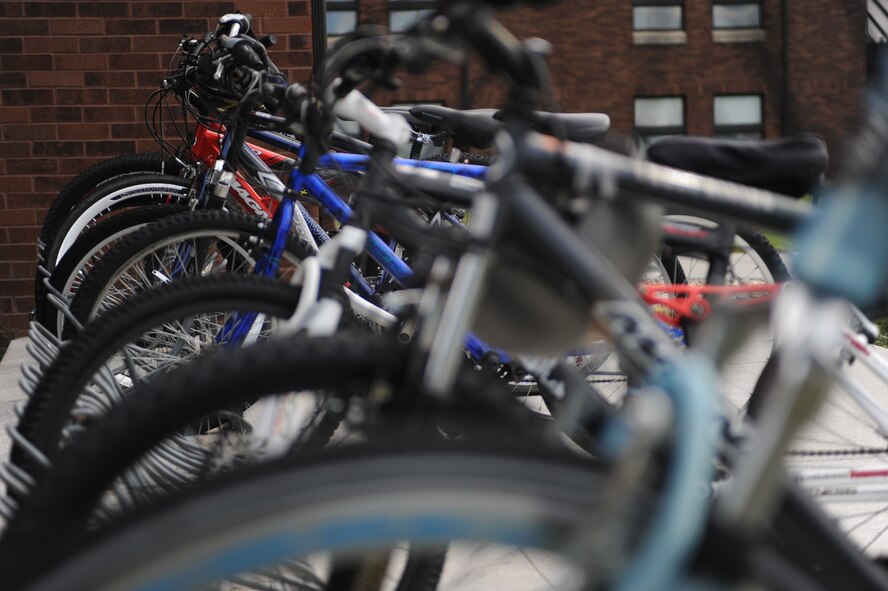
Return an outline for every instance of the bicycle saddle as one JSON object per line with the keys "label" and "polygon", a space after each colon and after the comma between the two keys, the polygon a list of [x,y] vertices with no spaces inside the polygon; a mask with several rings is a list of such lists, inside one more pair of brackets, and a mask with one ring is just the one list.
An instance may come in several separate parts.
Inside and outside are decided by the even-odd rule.
{"label": "bicycle saddle", "polygon": [[533,128],[538,131],[558,136],[570,141],[581,143],[590,143],[602,139],[610,129],[610,116],[600,113],[556,113],[541,111],[534,111],[531,116],[531,123]]}
{"label": "bicycle saddle", "polygon": [[647,157],[652,162],[775,192],[790,196],[800,197],[808,193],[819,184],[828,162],[828,155],[825,142],[812,134],[782,139],[758,141],[746,141],[693,137],[670,137],[655,141],[647,148]]}
{"label": "bicycle saddle", "polygon": [[496,109],[457,110],[437,105],[420,105],[408,109],[411,115],[424,123],[432,125],[451,134],[459,141],[467,145],[479,148],[487,148],[492,144],[495,133],[504,125],[493,118]]}

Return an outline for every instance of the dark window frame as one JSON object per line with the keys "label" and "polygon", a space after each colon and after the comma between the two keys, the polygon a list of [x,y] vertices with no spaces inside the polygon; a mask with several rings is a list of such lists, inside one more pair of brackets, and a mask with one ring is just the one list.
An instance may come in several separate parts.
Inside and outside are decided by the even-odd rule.
{"label": "dark window frame", "polygon": [[[325,0],[325,9],[326,13],[335,12],[354,12],[356,27],[360,24],[360,0]],[[349,33],[349,32],[330,35],[328,31],[327,37],[337,38]]]}
{"label": "dark window frame", "polygon": [[[750,134],[757,133],[762,140],[765,136],[765,108],[764,95],[761,93],[751,92],[749,93],[722,93],[713,95],[713,135],[718,136],[742,134]],[[759,97],[760,115],[760,121],[756,124],[717,124],[715,120],[715,103],[717,98],[724,97],[749,97],[754,96]]]}
{"label": "dark window frame", "polygon": [[636,101],[639,99],[681,99],[682,105],[682,125],[678,126],[648,127],[634,127],[636,133],[645,138],[652,136],[683,135],[687,135],[687,97],[684,95],[665,95],[661,96],[639,95],[633,96],[633,120],[635,119],[636,111]]}
{"label": "dark window frame", "polygon": [[[712,26],[713,30],[726,31],[737,30],[760,29],[764,28],[764,2],[761,0],[712,0]],[[759,7],[758,16],[758,25],[746,26],[717,27],[715,23],[715,18],[714,13],[716,5],[745,5],[743,4],[756,5]]]}
{"label": "dark window frame", "polygon": [[[633,32],[655,32],[678,31],[684,31],[686,25],[684,0],[632,0],[633,16]],[[678,7],[680,10],[680,25],[676,28],[652,29],[636,29],[634,25],[634,9],[637,7]]]}
{"label": "dark window frame", "polygon": [[438,5],[438,0],[389,0],[388,5],[389,20],[388,22],[391,29],[392,15],[397,12],[401,12],[436,9]]}

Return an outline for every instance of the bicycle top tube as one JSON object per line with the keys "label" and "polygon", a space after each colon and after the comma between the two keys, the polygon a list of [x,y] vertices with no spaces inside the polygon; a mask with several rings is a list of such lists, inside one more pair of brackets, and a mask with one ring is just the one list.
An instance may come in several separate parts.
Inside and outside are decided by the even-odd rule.
{"label": "bicycle top tube", "polygon": [[[482,179],[486,177],[489,168],[485,166],[446,162],[407,159],[403,158],[395,158],[393,162],[397,165],[403,165],[436,170],[468,177]],[[338,168],[345,171],[364,171],[370,156],[360,154],[330,153],[320,157],[318,165],[322,168]]]}

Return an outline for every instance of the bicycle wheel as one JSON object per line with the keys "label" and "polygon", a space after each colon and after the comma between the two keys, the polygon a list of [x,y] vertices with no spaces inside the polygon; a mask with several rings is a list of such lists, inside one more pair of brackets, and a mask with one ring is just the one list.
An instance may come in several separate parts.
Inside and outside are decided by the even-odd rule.
{"label": "bicycle wheel", "polygon": [[[182,166],[177,160],[153,153],[151,154],[130,154],[114,157],[96,164],[83,171],[65,185],[49,207],[42,226],[39,241],[44,252],[55,250],[54,244],[60,237],[61,226],[70,213],[79,203],[109,182],[124,176],[146,173],[177,175],[181,172]],[[44,264],[54,265],[54,261],[47,259]],[[47,266],[48,271],[52,270],[51,266]]]}
{"label": "bicycle wheel", "polygon": [[[354,388],[362,388],[380,378],[394,379],[401,371],[404,359],[393,346],[383,344],[362,334],[350,334],[335,338],[318,340],[286,339],[214,356],[181,373],[169,375],[141,392],[127,398],[111,410],[108,419],[82,433],[72,446],[52,451],[53,470],[35,473],[37,485],[13,517],[0,543],[18,546],[21,536],[27,537],[53,512],[44,501],[66,514],[64,521],[75,529],[85,527],[91,519],[95,528],[138,504],[169,493],[213,472],[236,469],[257,458],[250,454],[253,440],[225,437],[229,430],[215,429],[207,433],[214,439],[189,445],[184,429],[202,417],[217,416],[219,411],[247,401],[254,405],[260,396],[274,394],[296,390],[289,398],[315,395],[318,389],[337,394],[339,400]],[[96,436],[103,440],[104,452],[125,452],[118,457],[124,464],[112,460],[102,466],[86,466],[61,496],[52,494],[53,481],[73,468],[61,458]],[[286,449],[322,446],[323,425],[311,420],[297,425]],[[134,403],[152,416],[159,409],[158,404],[166,407],[161,417],[130,417],[128,429],[112,434],[105,426],[114,431],[121,425],[116,415],[129,415]],[[169,459],[189,452],[187,470]],[[107,435],[113,438],[122,437],[119,445],[107,446]],[[158,458],[173,466],[174,470],[164,470],[158,464]],[[177,378],[183,378],[191,385],[181,389],[170,385],[182,385]],[[281,417],[275,414],[274,427],[279,428]],[[257,404],[267,402],[268,395]],[[203,413],[203,407],[214,409]],[[288,412],[287,421],[294,419]]]}
{"label": "bicycle wheel", "polygon": [[128,175],[105,184],[102,189],[95,191],[77,205],[59,225],[56,236],[56,244],[46,247],[45,258],[55,266],[86,228],[95,223],[97,219],[122,208],[157,204],[171,204],[184,203],[191,186],[191,182],[176,176],[148,173]]}
{"label": "bicycle wheel", "polygon": [[[852,366],[845,352],[835,362],[843,366],[840,371],[856,384],[850,388],[837,384],[832,387],[817,413],[791,441],[785,461],[787,468],[805,490],[835,521],[851,540],[870,556],[888,556],[888,495],[885,491],[884,477],[888,470],[888,440],[879,415],[888,405],[884,377],[866,369],[871,359],[884,369],[884,355],[877,347],[850,344],[858,358]],[[756,386],[748,416],[755,422],[767,409],[768,396],[776,379],[775,370],[780,353],[779,348]]]}
{"label": "bicycle wheel", "polygon": [[221,346],[218,338],[229,321],[235,316],[251,324],[250,342],[265,338],[278,320],[291,316],[299,299],[300,289],[276,280],[251,276],[217,276],[185,280],[151,290],[132,298],[87,326],[86,330],[64,346],[30,396],[17,427],[17,434],[28,444],[14,444],[11,454],[12,464],[32,473],[38,466],[33,449],[44,455],[61,446],[79,430],[92,423],[132,389],[189,361],[203,351]]}
{"label": "bicycle wheel", "polygon": [[181,178],[157,173],[134,173],[115,177],[87,195],[79,202],[74,204],[66,216],[55,218],[51,223],[54,234],[41,246],[41,263],[37,270],[35,285],[35,305],[39,311],[46,303],[46,294],[43,278],[50,275],[82,233],[95,224],[97,219],[107,217],[124,208],[154,204],[175,204],[184,203],[190,184]]}
{"label": "bicycle wheel", "polygon": [[[134,234],[95,265],[88,277],[84,280],[71,304],[71,311],[83,324],[102,311],[145,289],[187,276],[206,276],[218,273],[251,273],[266,244],[274,241],[273,229],[264,220],[250,216],[221,211],[201,211],[187,213],[166,218]],[[277,275],[289,276],[312,251],[307,244],[290,236]]]}
{"label": "bicycle wheel", "polygon": [[[90,270],[102,256],[114,249],[117,244],[127,236],[145,226],[166,216],[187,211],[188,207],[177,205],[164,205],[135,208],[104,220],[85,231],[71,247],[52,272],[49,278],[49,288],[43,284],[43,290],[61,294],[66,302],[69,302]],[[62,336],[65,322],[64,315],[53,303],[45,299],[35,307],[35,319],[56,334]]]}
{"label": "bicycle wheel", "polygon": [[[192,588],[227,580],[238,585],[254,581],[262,575],[244,576],[243,571],[263,573],[266,585],[247,588],[272,588],[275,573],[286,574],[294,588],[330,589],[339,564],[351,563],[363,577],[385,589],[428,588],[404,585],[404,555],[449,542],[450,552],[439,589],[471,588],[471,582],[490,581],[492,577],[510,589],[578,588],[586,572],[594,572],[594,557],[581,567],[569,545],[589,523],[614,520],[607,510],[613,505],[603,494],[606,476],[589,463],[561,455],[467,447],[423,446],[415,442],[389,450],[354,450],[329,456],[277,463],[237,474],[196,491],[145,519],[113,533],[33,588],[54,589],[60,584],[92,589],[137,588],[163,582],[169,589]],[[125,557],[117,558],[118,551],[131,539],[158,540],[158,544],[139,544]]]}
{"label": "bicycle wheel", "polygon": [[[790,280],[790,275],[782,258],[764,235],[757,231],[743,229],[735,234],[732,247],[729,253],[710,251],[700,246],[666,243],[661,259],[669,276],[676,275],[676,269],[680,268],[683,280],[675,282],[687,285],[703,285],[712,284],[710,273],[714,261],[727,253],[726,264],[723,273],[718,274],[717,285],[753,287],[783,283]],[[743,349],[732,357],[722,368],[720,384],[723,400],[740,415],[749,402],[755,384],[765,367],[775,347],[774,338],[769,329],[762,329],[753,334],[745,343]],[[689,227],[699,227],[705,231],[715,227],[713,223],[697,218],[672,216]],[[693,330],[684,333],[690,343],[693,339]]]}

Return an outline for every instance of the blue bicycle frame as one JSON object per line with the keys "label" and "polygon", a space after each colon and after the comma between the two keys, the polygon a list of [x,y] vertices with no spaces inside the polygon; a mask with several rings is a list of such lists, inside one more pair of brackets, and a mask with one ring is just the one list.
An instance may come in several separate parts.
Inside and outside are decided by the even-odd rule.
{"label": "blue bicycle frame", "polygon": [[[289,176],[289,189],[297,194],[304,189],[324,207],[340,223],[345,224],[352,218],[353,210],[327,184],[317,173],[305,175],[294,168]],[[256,273],[267,276],[274,275],[293,223],[294,209],[289,199],[283,199],[275,214],[272,222],[276,230],[276,238],[270,253],[264,256],[257,264]],[[368,236],[367,252],[396,282],[403,286],[413,277],[413,272],[379,236],[371,232]],[[396,158],[394,163],[432,169],[453,174],[483,179],[488,171],[488,167],[456,163],[416,160]],[[328,153],[319,158],[318,167],[346,172],[363,172],[367,167],[369,156],[346,153]],[[234,322],[228,321],[217,339],[239,344],[245,338],[255,319],[255,315],[247,315]],[[301,143],[277,134],[255,130],[251,135],[298,154],[300,158],[304,157],[305,149]],[[492,349],[475,336],[469,335],[466,339],[466,348],[475,359],[482,360]],[[353,267],[351,274],[356,290],[364,297],[371,297],[376,292]],[[317,242],[321,244],[330,238],[300,205],[300,210]],[[272,173],[266,164],[247,150],[244,154],[249,163],[261,172]],[[503,352],[496,352],[504,363],[508,359]]]}

